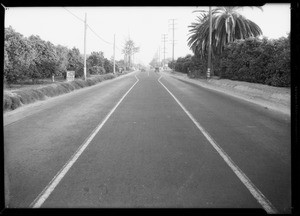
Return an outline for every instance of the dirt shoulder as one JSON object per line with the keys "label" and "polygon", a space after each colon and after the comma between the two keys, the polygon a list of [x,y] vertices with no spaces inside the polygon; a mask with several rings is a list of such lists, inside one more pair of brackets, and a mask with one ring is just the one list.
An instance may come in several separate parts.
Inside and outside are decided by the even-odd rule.
{"label": "dirt shoulder", "polygon": [[208,79],[210,80],[202,79],[198,79],[190,78],[185,74],[177,72],[164,71],[163,73],[172,77],[192,83],[196,84],[205,88],[221,92],[238,98],[244,100],[248,101],[272,110],[278,111],[285,114],[290,115],[290,88],[280,87],[276,87],[260,84],[246,82],[240,81],[234,81],[226,79]]}

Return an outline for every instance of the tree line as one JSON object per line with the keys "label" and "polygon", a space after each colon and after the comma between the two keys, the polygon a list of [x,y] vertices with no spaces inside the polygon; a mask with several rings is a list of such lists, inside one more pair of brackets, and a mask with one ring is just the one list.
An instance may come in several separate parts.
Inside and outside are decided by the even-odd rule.
{"label": "tree line", "polygon": [[[278,39],[269,39],[265,38],[261,39],[257,38],[249,38],[245,40],[237,40],[228,44],[224,47],[224,51],[220,56],[214,57],[212,67],[214,75],[218,76],[221,78],[242,81],[265,84],[273,86],[284,87],[289,87],[291,83],[290,72],[291,74],[290,65],[290,36],[286,37],[282,37]],[[180,57],[175,61],[169,63],[169,67],[174,69],[179,72],[186,73],[190,76],[200,78],[206,77],[207,65],[207,59],[202,58],[198,55],[191,55],[189,54],[184,57]]]}
{"label": "tree line", "polygon": [[[4,61],[4,81],[9,84],[14,83],[18,83],[25,80],[32,80],[33,84],[37,80],[58,76],[59,77],[66,77],[66,71],[71,70],[75,71],[75,77],[83,77],[84,69],[84,59],[78,48],[74,47],[70,49],[64,46],[59,45],[55,46],[51,42],[42,40],[39,36],[33,35],[29,36],[28,38],[17,32],[10,26],[5,28]],[[87,59],[87,75],[94,74],[104,74],[113,72],[113,65],[112,61],[105,58],[103,52],[92,52]],[[116,65],[116,70],[118,70],[118,65]]]}

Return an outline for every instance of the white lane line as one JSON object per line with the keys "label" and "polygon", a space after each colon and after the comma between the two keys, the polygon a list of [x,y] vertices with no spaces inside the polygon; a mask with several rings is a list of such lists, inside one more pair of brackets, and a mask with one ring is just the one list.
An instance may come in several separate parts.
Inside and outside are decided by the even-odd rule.
{"label": "white lane line", "polygon": [[137,80],[118,102],[104,119],[92,132],[83,143],[77,150],[69,160],[55,176],[38,196],[30,205],[30,207],[35,208],[39,208],[46,200],[69,170],[83,152],[96,135],[119,105],[128,94],[131,90],[136,84],[139,80],[135,74],[135,77]]}
{"label": "white lane line", "polygon": [[266,212],[270,214],[275,214],[279,212],[276,209],[271,203],[262,193],[251,181],[246,175],[233,161],[227,154],[216,142],[210,135],[199,123],[192,115],[182,104],[168,89],[160,80],[163,76],[161,75],[158,80],[160,83],[169,93],[189,117],[210,143],[224,160],[227,164],[233,171],[241,181],[247,188],[253,196],[261,205],[265,210]]}

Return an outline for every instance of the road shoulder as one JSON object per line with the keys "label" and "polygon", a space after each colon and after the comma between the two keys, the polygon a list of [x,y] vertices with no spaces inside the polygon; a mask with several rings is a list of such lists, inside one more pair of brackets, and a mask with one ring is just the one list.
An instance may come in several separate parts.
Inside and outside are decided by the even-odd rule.
{"label": "road shoulder", "polygon": [[263,85],[259,84],[251,83],[236,81],[221,79],[223,80],[210,79],[212,80],[197,79],[193,79],[189,78],[186,74],[169,72],[164,71],[163,74],[183,81],[198,85],[198,86],[223,93],[237,98],[243,100],[262,106],[268,109],[282,113],[290,116],[290,89],[286,88],[282,88]]}

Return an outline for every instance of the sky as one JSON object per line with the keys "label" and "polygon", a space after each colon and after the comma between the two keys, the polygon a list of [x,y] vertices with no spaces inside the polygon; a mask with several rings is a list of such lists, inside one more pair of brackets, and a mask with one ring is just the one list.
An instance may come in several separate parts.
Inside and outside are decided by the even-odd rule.
{"label": "sky", "polygon": [[[84,53],[84,26],[85,12],[87,15],[87,23],[89,27],[86,32],[86,53],[89,54],[94,51],[98,52],[102,51],[105,57],[109,59],[113,56],[113,52],[114,34],[116,43],[115,55],[117,60],[124,59],[121,50],[127,38],[134,40],[136,46],[140,47],[140,51],[134,57],[134,62],[147,65],[160,50],[160,59],[164,58],[163,49],[164,51],[163,34],[167,34],[167,40],[165,44],[165,58],[172,58],[172,19],[174,19],[175,26],[174,35],[175,44],[174,53],[175,59],[192,53],[187,44],[187,40],[189,35],[189,25],[196,20],[197,14],[193,11],[201,9],[208,10],[208,7],[190,7],[64,7],[10,7],[5,12],[5,27],[11,26],[18,32],[27,38],[31,35],[38,35],[44,40],[49,41],[56,45],[60,44],[69,48],[78,47],[81,53]],[[263,32],[263,35],[271,39],[275,39],[284,36],[285,38],[290,31],[290,4],[267,4],[263,6],[263,10],[256,8],[244,7],[238,11],[247,18],[259,25]]]}

